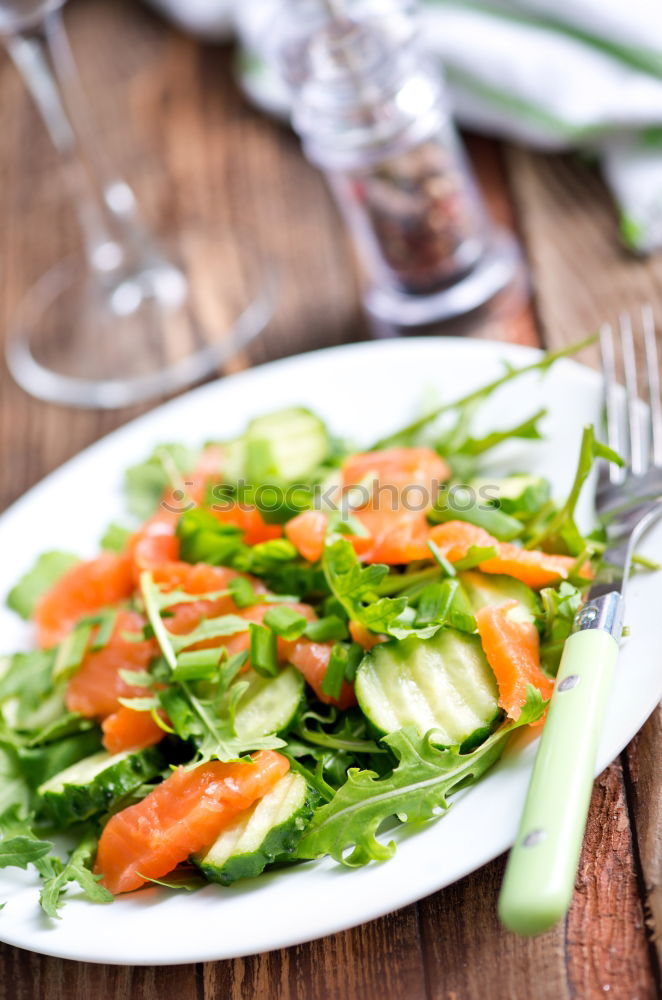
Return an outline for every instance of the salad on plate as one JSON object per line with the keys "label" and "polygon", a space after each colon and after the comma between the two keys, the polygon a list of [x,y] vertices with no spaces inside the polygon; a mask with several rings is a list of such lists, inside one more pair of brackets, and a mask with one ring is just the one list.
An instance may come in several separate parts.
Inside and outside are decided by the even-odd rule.
{"label": "salad on plate", "polygon": [[339,439],[312,411],[296,407],[257,417],[235,440],[209,442],[198,450],[166,443],[125,476],[131,526],[110,525],[93,560],[56,550],[45,553],[7,596],[10,608],[34,623],[35,649],[6,656],[0,663],[0,866],[34,867],[42,880],[40,906],[54,918],[71,884],[96,903],[153,883],[189,890],[210,882],[224,886],[277,867],[284,881],[290,866],[327,855],[350,867],[388,859],[396,849],[388,833],[397,825],[429,822],[445,813],[454,794],[476,781],[495,763],[515,728],[542,725],[563,646],[606,545],[600,530],[584,535],[576,523],[576,504],[596,458],[620,461],[585,427],[572,488],[560,504],[551,497],[550,483],[521,466],[494,471],[502,442],[539,439],[543,409],[524,421],[475,435],[473,417],[487,396],[525,371],[546,370],[566,350],[504,375],[456,402],[430,408],[414,422],[368,447]]}

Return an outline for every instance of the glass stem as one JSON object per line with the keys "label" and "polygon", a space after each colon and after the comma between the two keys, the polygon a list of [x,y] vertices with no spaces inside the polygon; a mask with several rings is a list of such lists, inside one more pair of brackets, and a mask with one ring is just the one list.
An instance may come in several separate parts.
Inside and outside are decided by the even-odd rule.
{"label": "glass stem", "polygon": [[81,87],[60,14],[56,12],[47,16],[40,25],[20,32],[5,40],[8,51],[24,80],[43,119],[53,143],[60,155],[80,222],[89,268],[103,284],[111,288],[147,268],[164,264],[165,260],[138,220],[134,194],[127,183],[112,175],[98,150],[97,140],[92,138],[83,104]]}

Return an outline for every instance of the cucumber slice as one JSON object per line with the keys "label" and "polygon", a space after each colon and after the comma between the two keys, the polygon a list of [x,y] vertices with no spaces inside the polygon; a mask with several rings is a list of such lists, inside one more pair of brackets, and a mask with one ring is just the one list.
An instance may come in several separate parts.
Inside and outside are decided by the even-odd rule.
{"label": "cucumber slice", "polygon": [[458,577],[469,599],[473,611],[475,612],[486,606],[499,606],[509,601],[516,600],[521,607],[524,620],[532,621],[541,613],[538,598],[534,591],[522,582],[505,575],[497,575],[485,574],[478,571],[466,571],[459,574]]}
{"label": "cucumber slice", "polygon": [[505,514],[521,517],[526,520],[526,515],[530,515],[538,510],[550,497],[550,484],[545,478],[526,474],[515,474],[504,478],[477,478],[472,480],[470,485],[484,501],[497,501],[499,509]]}
{"label": "cucumber slice", "polygon": [[82,821],[107,809],[110,804],[122,798],[153,777],[164,767],[164,760],[158,748],[152,747],[142,751],[127,751],[112,756],[103,750],[81,760],[60,772],[41,785],[37,790],[45,810],[58,825],[63,826]]}
{"label": "cucumber slice", "polygon": [[224,464],[225,479],[236,482],[244,476],[252,482],[277,481],[293,482],[300,479],[304,479],[322,463],[329,453],[330,444],[327,429],[319,418],[305,408],[289,408],[252,420],[243,436],[226,445]]}
{"label": "cucumber slice", "polygon": [[18,748],[17,753],[25,779],[32,789],[36,789],[53,776],[100,749],[101,745],[101,735],[98,727],[72,735],[53,743],[38,747]]}
{"label": "cucumber slice", "polygon": [[440,730],[439,742],[443,745],[456,745],[485,734],[499,714],[497,684],[482,648],[479,637],[445,627],[429,640],[412,637],[375,646],[364,658],[357,673],[355,689],[359,705],[370,722],[382,733],[391,732],[413,723],[422,735],[431,729]]}
{"label": "cucumber slice", "polygon": [[316,794],[310,789],[301,774],[290,772],[278,781],[272,790],[237,818],[219,837],[208,851],[194,856],[194,861],[208,880],[226,885],[243,878],[256,877],[270,862],[285,860],[292,855],[314,810]]}
{"label": "cucumber slice", "polygon": [[300,706],[304,693],[305,682],[301,673],[292,666],[287,666],[275,677],[265,677],[249,669],[240,679],[248,681],[249,686],[239,700],[235,713],[234,726],[237,736],[243,739],[260,736],[282,731],[290,725]]}

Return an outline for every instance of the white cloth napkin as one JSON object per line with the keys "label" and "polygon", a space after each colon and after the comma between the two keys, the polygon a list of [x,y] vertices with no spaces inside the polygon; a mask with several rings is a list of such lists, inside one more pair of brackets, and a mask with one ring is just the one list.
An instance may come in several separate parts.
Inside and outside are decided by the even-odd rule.
{"label": "white cloth napkin", "polygon": [[[620,211],[622,238],[628,247],[643,254],[662,247],[662,5],[659,0],[424,0],[422,39],[443,64],[455,113],[461,123],[488,134],[509,137],[542,149],[585,148],[597,153]],[[239,62],[239,76],[248,94],[269,111],[287,113],[287,95],[272,69],[265,63],[260,25],[284,0],[150,0],[177,13],[178,21],[199,32],[204,21],[214,25],[234,4],[234,22],[245,47]],[[195,9],[197,24],[189,17]]]}

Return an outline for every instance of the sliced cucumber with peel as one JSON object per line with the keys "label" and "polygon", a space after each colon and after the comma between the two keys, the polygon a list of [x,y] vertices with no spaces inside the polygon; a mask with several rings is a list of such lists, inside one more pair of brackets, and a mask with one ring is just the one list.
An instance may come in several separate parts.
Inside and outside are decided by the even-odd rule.
{"label": "sliced cucumber with peel", "polygon": [[[321,464],[328,455],[330,446],[328,432],[323,422],[307,409],[294,407],[253,419],[243,436],[225,445],[224,474],[227,481],[237,481],[244,477],[250,480],[265,481],[276,480],[286,482],[302,481]],[[257,457],[260,469],[251,468]]]}
{"label": "sliced cucumber with peel", "polygon": [[285,860],[292,855],[314,810],[316,793],[310,789],[301,773],[290,772],[278,781],[274,788],[224,830],[209,850],[194,857],[194,861],[208,880],[228,885],[237,880],[257,876],[272,862]]}
{"label": "sliced cucumber with peel", "polygon": [[245,739],[283,731],[291,724],[300,706],[304,693],[305,682],[301,673],[292,666],[287,666],[274,678],[262,676],[251,670],[241,676],[241,681],[248,681],[248,687],[238,701],[234,719],[235,732],[240,738]]}
{"label": "sliced cucumber with peel", "polygon": [[113,755],[101,751],[81,760],[55,775],[36,789],[46,812],[59,826],[68,826],[104,812],[111,804],[121,799],[158,774],[165,765],[160,751],[155,746],[141,751],[132,750]]}
{"label": "sliced cucumber with peel", "polygon": [[389,733],[413,723],[422,735],[432,729],[439,730],[435,741],[443,745],[460,745],[467,742],[475,743],[487,733],[499,714],[497,683],[484,653],[478,636],[463,633],[451,628],[443,628],[430,639],[413,637],[377,645],[364,657],[356,676],[356,695],[362,711],[380,733]]}
{"label": "sliced cucumber with peel", "polygon": [[522,610],[522,617],[526,620],[533,621],[540,612],[539,600],[535,592],[522,582],[506,575],[496,575],[486,574],[479,571],[466,571],[459,574],[458,577],[469,599],[473,611],[475,612],[486,606],[500,606],[515,599]]}

